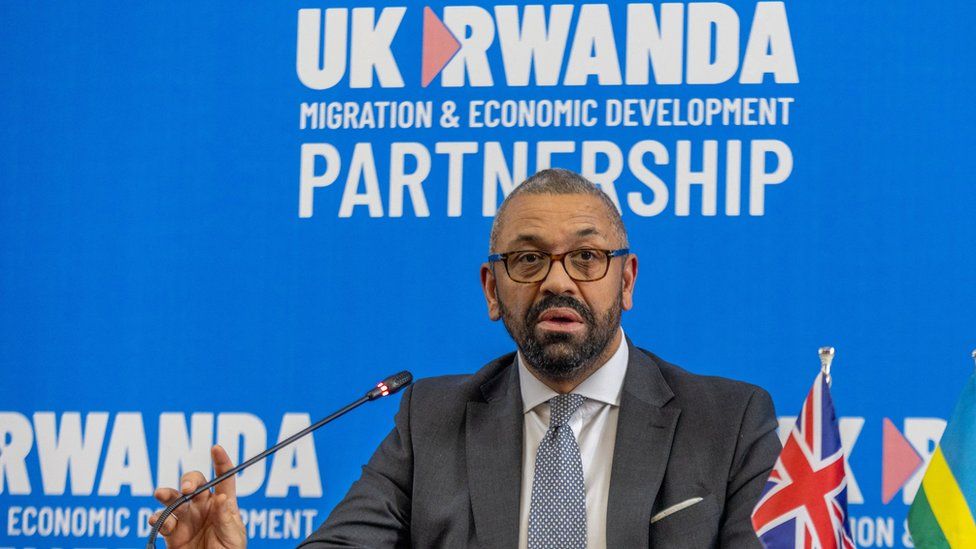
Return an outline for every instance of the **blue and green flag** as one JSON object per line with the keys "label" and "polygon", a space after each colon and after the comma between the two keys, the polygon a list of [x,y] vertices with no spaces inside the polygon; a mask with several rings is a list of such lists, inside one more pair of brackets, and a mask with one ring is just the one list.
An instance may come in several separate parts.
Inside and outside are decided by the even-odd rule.
{"label": "blue and green flag", "polygon": [[908,517],[909,527],[915,546],[922,549],[937,548],[976,548],[976,522],[972,511],[976,508],[976,373],[968,382],[926,471],[920,488],[911,506]]}

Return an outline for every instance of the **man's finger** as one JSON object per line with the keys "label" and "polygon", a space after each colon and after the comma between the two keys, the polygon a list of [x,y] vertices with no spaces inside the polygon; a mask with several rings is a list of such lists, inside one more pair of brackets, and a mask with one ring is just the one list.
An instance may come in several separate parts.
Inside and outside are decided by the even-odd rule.
{"label": "man's finger", "polygon": [[236,509],[232,509],[229,503],[229,498],[224,494],[219,494],[215,496],[215,500],[212,505],[214,510],[216,510],[220,522],[226,526],[236,525]]}
{"label": "man's finger", "polygon": [[160,503],[167,506],[177,499],[181,495],[178,491],[172,488],[165,487],[161,487],[156,489],[153,495]]}
{"label": "man's finger", "polygon": [[[206,479],[200,471],[193,471],[183,474],[180,483],[180,492],[183,494],[187,494],[191,493],[201,486],[206,483]],[[192,503],[204,503],[210,498],[210,491],[204,491],[193,499]]]}
{"label": "man's finger", "polygon": [[230,546],[235,546],[246,543],[247,534],[239,512],[236,505],[231,505],[231,498],[223,494],[216,494],[212,501],[211,513],[216,512],[217,516],[217,520],[220,527],[218,536]]}
{"label": "man's finger", "polygon": [[[215,476],[218,476],[232,469],[234,465],[227,453],[221,446],[215,445],[211,451],[214,466]],[[227,495],[228,500],[228,504],[235,513],[237,509],[236,492],[236,474],[223,481],[215,486],[215,493]]]}
{"label": "man's finger", "polygon": [[[162,535],[167,536],[171,534],[175,528],[178,520],[174,515],[170,515],[160,528],[159,531]],[[149,519],[150,526],[154,526],[162,513],[162,511],[156,511]]]}
{"label": "man's finger", "polygon": [[[162,487],[156,489],[153,495],[157,500],[165,506],[168,506],[178,499],[181,494],[175,489],[166,487]],[[173,515],[179,518],[186,509],[186,505],[182,505],[173,511]]]}

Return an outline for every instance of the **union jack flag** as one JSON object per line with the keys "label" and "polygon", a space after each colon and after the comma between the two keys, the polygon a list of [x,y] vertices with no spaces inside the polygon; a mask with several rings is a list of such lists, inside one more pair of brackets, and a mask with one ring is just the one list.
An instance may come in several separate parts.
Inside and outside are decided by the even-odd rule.
{"label": "union jack flag", "polygon": [[838,426],[827,380],[822,372],[815,381],[803,404],[802,411],[790,433],[752,516],[753,527],[767,549],[793,548],[812,549],[855,549],[847,519],[847,488],[844,453],[841,444]]}

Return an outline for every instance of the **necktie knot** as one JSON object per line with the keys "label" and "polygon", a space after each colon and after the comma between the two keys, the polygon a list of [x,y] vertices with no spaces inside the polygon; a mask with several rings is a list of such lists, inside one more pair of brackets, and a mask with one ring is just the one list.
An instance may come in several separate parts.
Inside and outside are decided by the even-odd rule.
{"label": "necktie knot", "polygon": [[567,424],[572,415],[582,404],[585,398],[580,395],[571,393],[569,394],[561,394],[550,399],[550,428],[558,427]]}

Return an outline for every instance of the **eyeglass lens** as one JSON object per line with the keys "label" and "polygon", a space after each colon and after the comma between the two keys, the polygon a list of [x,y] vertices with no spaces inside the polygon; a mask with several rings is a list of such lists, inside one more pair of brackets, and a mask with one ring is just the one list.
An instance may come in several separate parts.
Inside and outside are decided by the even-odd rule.
{"label": "eyeglass lens", "polygon": [[[562,261],[568,275],[573,279],[579,281],[592,281],[603,277],[606,273],[608,266],[608,256],[604,251],[589,249],[582,249],[569,252],[564,256]],[[506,259],[506,265],[509,274],[514,280],[522,282],[535,282],[543,280],[548,274],[550,269],[551,257],[545,253],[533,251],[512,252]]]}

